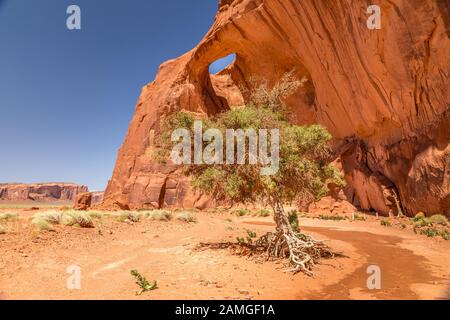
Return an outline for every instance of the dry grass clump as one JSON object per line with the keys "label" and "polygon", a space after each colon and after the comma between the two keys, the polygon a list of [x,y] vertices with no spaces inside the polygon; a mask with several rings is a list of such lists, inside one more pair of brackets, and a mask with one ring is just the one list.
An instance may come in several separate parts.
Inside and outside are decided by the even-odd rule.
{"label": "dry grass clump", "polygon": [[18,214],[17,213],[9,212],[5,212],[0,214],[0,221],[7,221],[14,220],[18,218]]}
{"label": "dry grass clump", "polygon": [[52,225],[42,217],[34,217],[31,222],[31,223],[41,231],[54,231],[54,229]]}
{"label": "dry grass clump", "polygon": [[89,214],[85,212],[77,211],[73,210],[68,212],[63,215],[63,218],[62,223],[67,226],[77,226],[83,228],[94,228],[94,224],[92,219],[90,215]]}
{"label": "dry grass clump", "polygon": [[163,210],[153,210],[151,211],[147,211],[141,212],[141,213],[144,219],[145,218],[150,220],[163,221],[170,221],[173,217],[171,213],[167,211]]}
{"label": "dry grass clump", "polygon": [[94,226],[91,216],[87,213],[73,210],[63,212],[59,211],[50,211],[39,213],[34,215],[31,223],[35,226],[40,230],[47,231],[54,231],[53,225],[77,226],[83,228],[93,228]]}
{"label": "dry grass clump", "polygon": [[185,211],[177,215],[177,220],[189,223],[196,223],[197,221],[197,219],[191,212]]}

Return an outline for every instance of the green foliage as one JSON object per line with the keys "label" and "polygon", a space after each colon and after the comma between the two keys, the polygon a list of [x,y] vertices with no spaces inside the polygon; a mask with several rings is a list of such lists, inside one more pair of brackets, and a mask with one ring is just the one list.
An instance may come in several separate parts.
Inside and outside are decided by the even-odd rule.
{"label": "green foliage", "polygon": [[251,230],[247,230],[247,234],[249,238],[256,238],[257,236],[256,232],[255,232]]}
{"label": "green foliage", "polygon": [[443,215],[438,214],[430,217],[429,220],[431,223],[438,224],[445,226],[447,226],[448,222],[448,221],[447,217]]}
{"label": "green foliage", "polygon": [[414,223],[415,222],[422,220],[426,218],[424,213],[422,212],[418,212],[420,213],[417,213],[413,219]]}
{"label": "green foliage", "polygon": [[440,233],[437,229],[433,228],[425,228],[420,230],[420,234],[425,235],[428,237],[434,237],[439,235]]}
{"label": "green foliage", "polygon": [[391,227],[391,222],[387,219],[382,219],[380,222],[381,225],[387,227]]}
{"label": "green foliage", "polygon": [[[275,174],[270,176],[261,176],[262,164],[235,164],[189,165],[183,166],[186,175],[190,176],[194,188],[203,192],[218,200],[227,200],[233,203],[253,203],[261,201],[269,204],[298,202],[307,203],[317,200],[326,195],[328,191],[327,184],[333,183],[339,186],[345,185],[342,175],[330,164],[331,154],[329,143],[332,137],[328,131],[320,125],[302,126],[293,125],[289,121],[289,114],[284,105],[283,100],[298,89],[306,80],[297,81],[292,72],[284,76],[279,83],[270,89],[264,81],[254,85],[250,94],[249,102],[246,107],[226,111],[210,119],[202,119],[204,132],[210,128],[219,129],[226,138],[226,129],[252,129],[256,130],[263,129],[278,129],[280,133],[279,171]],[[195,119],[193,114],[181,111],[168,117],[162,125],[163,129],[157,140],[160,151],[156,158],[167,158],[174,145],[171,141],[170,137],[173,130],[180,128],[188,129],[194,137],[193,126]],[[248,160],[249,154],[247,137],[246,159]],[[226,143],[224,143],[223,154],[226,154]],[[204,148],[210,143],[204,141]],[[235,139],[235,149],[237,143]]]}
{"label": "green foliage", "polygon": [[234,214],[236,214],[236,216],[240,217],[245,216],[250,214],[250,210],[241,208],[236,210],[235,209]]}
{"label": "green foliage", "polygon": [[131,275],[136,279],[136,283],[139,287],[141,291],[136,292],[136,295],[140,295],[145,292],[151,291],[157,289],[157,283],[155,280],[150,283],[149,281],[136,270],[131,270]]}
{"label": "green foliage", "polygon": [[293,230],[296,231],[299,229],[299,225],[298,214],[297,210],[294,209],[289,212],[288,213],[288,220]]}
{"label": "green foliage", "polygon": [[320,217],[318,218],[322,220],[326,220],[339,221],[345,220],[348,218],[337,215],[322,215],[322,214],[317,217]]}
{"label": "green foliage", "polygon": [[258,211],[257,214],[258,216],[262,217],[266,217],[270,216],[271,212],[271,211],[266,209],[262,209]]}

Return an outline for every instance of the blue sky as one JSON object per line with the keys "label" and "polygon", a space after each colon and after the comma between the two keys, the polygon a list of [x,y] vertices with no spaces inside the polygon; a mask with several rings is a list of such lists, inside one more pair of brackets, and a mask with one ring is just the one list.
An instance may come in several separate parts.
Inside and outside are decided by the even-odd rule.
{"label": "blue sky", "polygon": [[[103,190],[110,178],[118,150],[126,133],[142,86],[153,80],[159,66],[162,62],[181,55],[195,46],[202,38],[213,22],[219,0],[94,0],[0,0],[0,182],[39,182],[60,181],[87,184],[91,190]],[[70,31],[66,29],[66,9],[71,3],[81,7],[82,30]]]}

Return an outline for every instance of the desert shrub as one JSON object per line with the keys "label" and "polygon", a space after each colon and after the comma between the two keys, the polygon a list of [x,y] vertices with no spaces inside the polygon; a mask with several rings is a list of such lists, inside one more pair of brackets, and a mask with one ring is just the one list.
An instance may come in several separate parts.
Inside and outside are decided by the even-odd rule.
{"label": "desert shrub", "polygon": [[429,220],[431,223],[438,224],[445,226],[448,224],[448,220],[446,216],[439,214],[438,214],[430,217]]}
{"label": "desert shrub", "polygon": [[424,219],[421,219],[414,221],[413,226],[415,228],[417,228],[429,226],[431,225],[431,222],[426,218],[422,218]]}
{"label": "desert shrub", "polygon": [[78,225],[83,228],[93,228],[94,226],[92,219],[89,215],[84,212],[73,212],[69,214],[72,216],[76,223],[76,225]]}
{"label": "desert shrub", "polygon": [[87,211],[86,213],[93,219],[100,219],[104,214],[102,212],[98,211],[94,211],[96,210],[92,211]]}
{"label": "desert shrub", "polygon": [[425,235],[428,237],[434,237],[439,235],[440,233],[437,229],[433,228],[425,228],[420,230],[420,234]]}
{"label": "desert shrub", "polygon": [[424,213],[422,212],[418,212],[420,213],[417,213],[413,219],[413,221],[417,222],[418,221],[422,220],[426,218]]}
{"label": "desert shrub", "polygon": [[242,209],[238,209],[233,212],[236,214],[236,216],[240,217],[245,216],[250,214],[250,210],[241,208]]}
{"label": "desert shrub", "polygon": [[121,222],[139,222],[140,218],[144,216],[143,212],[125,211],[117,211],[113,213],[112,216],[115,217],[116,221]]}
{"label": "desert shrub", "polygon": [[18,214],[16,213],[8,212],[4,212],[6,213],[1,213],[0,216],[0,220],[9,221],[9,220],[13,220],[18,218]]}
{"label": "desert shrub", "polygon": [[197,222],[197,221],[196,217],[189,212],[182,212],[177,216],[177,220],[184,221],[184,222],[193,223]]}
{"label": "desert shrub", "polygon": [[47,211],[45,212],[39,213],[34,215],[36,218],[44,220],[50,224],[55,225],[60,224],[63,218],[63,213],[59,211]]}
{"label": "desert shrub", "polygon": [[346,217],[344,217],[337,215],[319,215],[319,219],[324,220],[328,220],[337,221],[346,220]]}
{"label": "desert shrub", "polygon": [[256,238],[257,236],[256,232],[255,232],[251,230],[247,230],[247,234],[249,238]]}
{"label": "desert shrub", "polygon": [[94,224],[92,218],[86,212],[76,211],[73,210],[68,212],[63,215],[61,220],[61,224],[68,226],[78,226],[82,228],[93,228]]}
{"label": "desert shrub", "polygon": [[149,211],[141,212],[141,213],[143,217],[151,220],[164,221],[169,221],[172,219],[172,215],[170,212],[163,210],[152,210],[154,211]]}
{"label": "desert shrub", "polygon": [[391,224],[389,220],[387,219],[382,219],[380,222],[381,225],[387,227],[391,227]]}
{"label": "desert shrub", "polygon": [[366,217],[358,214],[354,214],[353,216],[353,220],[356,221],[366,221]]}
{"label": "desert shrub", "polygon": [[259,210],[257,214],[258,214],[258,216],[262,217],[266,217],[270,216],[271,212],[271,211],[266,209],[262,209],[260,210]]}
{"label": "desert shrub", "polygon": [[32,219],[31,223],[41,231],[54,231],[53,225],[49,223],[45,218],[37,216]]}
{"label": "desert shrub", "polygon": [[298,213],[295,209],[288,212],[288,220],[291,226],[294,231],[298,230],[299,226]]}
{"label": "desert shrub", "polygon": [[145,292],[157,289],[157,283],[155,280],[150,283],[149,281],[136,270],[131,270],[131,275],[136,279],[136,283],[139,287],[141,291],[136,292],[136,295],[140,295]]}

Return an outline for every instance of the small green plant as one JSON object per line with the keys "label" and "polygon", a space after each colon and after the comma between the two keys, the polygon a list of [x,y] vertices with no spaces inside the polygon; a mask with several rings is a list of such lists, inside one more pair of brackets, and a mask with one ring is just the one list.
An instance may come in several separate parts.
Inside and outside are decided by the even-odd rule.
{"label": "small green plant", "polygon": [[251,230],[247,230],[247,234],[249,238],[256,238],[257,236],[256,232],[255,232]]}
{"label": "small green plant", "polygon": [[256,232],[249,230],[247,230],[247,241],[250,245],[251,244],[253,243],[253,239],[257,237],[257,236]]}
{"label": "small green plant", "polygon": [[238,244],[242,245],[247,243],[246,242],[244,238],[242,237],[236,237],[236,239],[238,243]]}
{"label": "small green plant", "polygon": [[288,219],[289,223],[294,231],[297,231],[299,227],[298,213],[295,209],[288,212]]}
{"label": "small green plant", "polygon": [[150,283],[149,281],[136,270],[131,270],[131,274],[136,280],[136,284],[140,287],[140,291],[136,292],[136,295],[140,295],[145,292],[151,291],[157,289],[157,283],[155,280]]}
{"label": "small green plant", "polygon": [[7,221],[14,220],[18,218],[18,214],[16,213],[7,212],[5,213],[1,213],[0,216],[0,220]]}
{"label": "small green plant", "polygon": [[382,219],[380,222],[381,225],[387,227],[391,227],[391,222],[387,219]]}
{"label": "small green plant", "polygon": [[197,220],[195,216],[191,213],[189,212],[182,212],[177,216],[177,220],[178,220],[189,223],[193,223],[197,222]]}
{"label": "small green plant", "polygon": [[425,228],[420,230],[420,234],[425,235],[428,237],[434,237],[439,235],[440,233],[437,229],[433,228]]}

